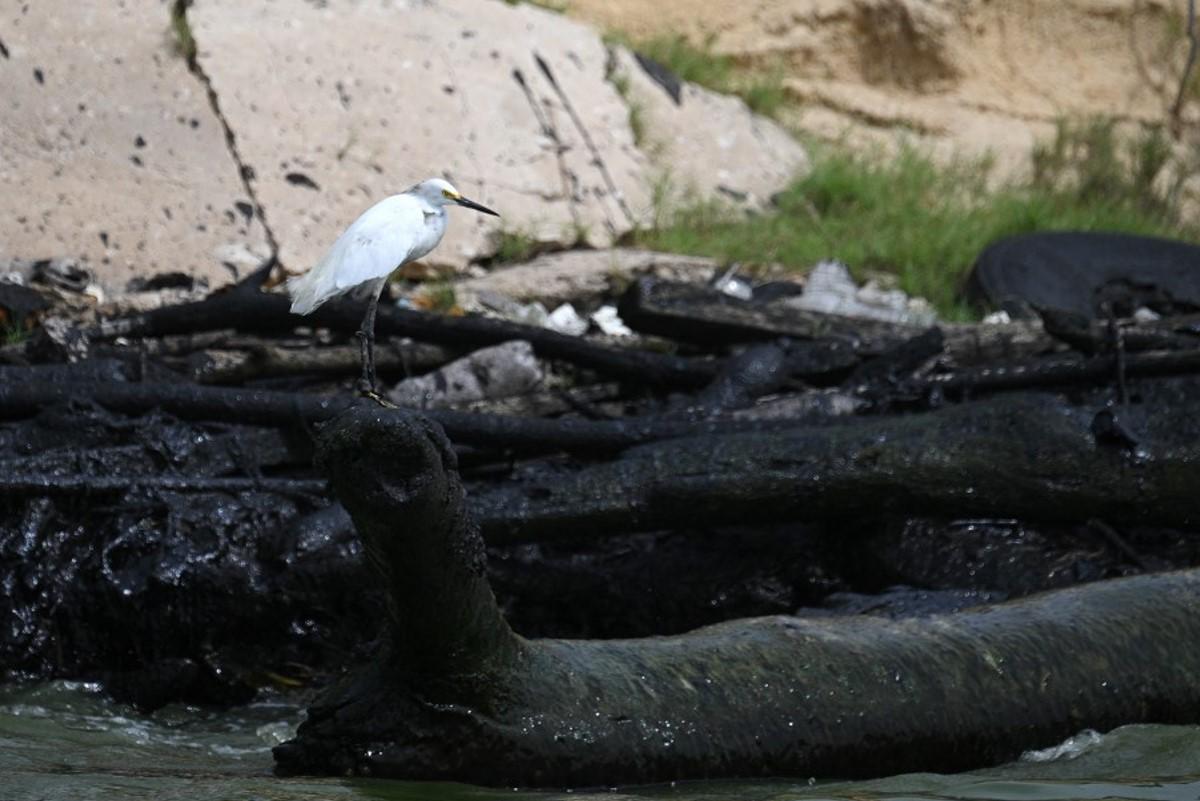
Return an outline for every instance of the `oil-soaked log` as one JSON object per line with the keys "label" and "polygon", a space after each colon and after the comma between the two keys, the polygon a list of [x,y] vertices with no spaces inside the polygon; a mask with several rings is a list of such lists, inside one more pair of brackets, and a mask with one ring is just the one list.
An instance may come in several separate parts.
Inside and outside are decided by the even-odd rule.
{"label": "oil-soaked log", "polygon": [[[830,356],[845,359],[845,352],[873,357],[921,333],[917,326],[842,317],[830,314],[741,301],[709,289],[684,284],[644,279],[627,290],[619,305],[623,319],[638,331],[707,344],[723,344],[733,341],[763,341],[783,336],[814,340],[831,349]],[[977,364],[1003,358],[1027,358],[1056,349],[1056,343],[1037,322],[1000,325],[945,325],[945,351],[957,364]]]}
{"label": "oil-soaked log", "polygon": [[1129,351],[1194,349],[1200,345],[1196,327],[1200,319],[1197,315],[1186,315],[1147,321],[1127,320],[1096,320],[1084,315],[1057,309],[1038,309],[1046,333],[1089,356],[1115,349],[1114,333],[1120,336],[1122,347]]}
{"label": "oil-soaked log", "polygon": [[[308,343],[301,347],[289,347],[265,340],[249,341],[244,338],[229,341],[220,348],[210,348],[189,354],[186,359],[168,360],[168,364],[180,366],[195,380],[201,383],[217,384],[234,383],[259,378],[299,374],[354,375],[361,371],[360,350],[357,345],[314,347]],[[441,366],[462,355],[460,350],[391,338],[377,340],[375,352],[376,369],[380,372],[422,373]]]}
{"label": "oil-soaked log", "polygon": [[[51,404],[72,401],[91,401],[113,410],[137,415],[158,408],[188,420],[212,420],[284,427],[304,427],[327,419],[350,405],[373,403],[350,395],[330,396],[186,384],[107,382],[59,384],[33,381],[15,381],[0,385],[0,420],[30,416]],[[658,417],[609,420],[544,419],[432,409],[424,413],[442,425],[455,442],[518,452],[564,451],[586,453],[612,453],[637,444],[678,437],[706,435],[730,431],[769,431],[788,427],[788,420],[671,420]]]}
{"label": "oil-soaked log", "polygon": [[[714,378],[720,363],[706,358],[688,358],[631,349],[611,347],[543,328],[477,316],[453,317],[381,305],[376,315],[377,336],[407,336],[419,341],[472,349],[518,339],[529,341],[540,357],[558,359],[632,382],[685,388],[702,386]],[[289,332],[300,325],[322,326],[348,333],[356,331],[361,323],[362,305],[346,300],[333,300],[303,319],[289,313],[289,300],[282,295],[263,293],[243,286],[226,292],[218,292],[201,301],[153,310],[130,318],[102,322],[92,336],[101,338],[187,334],[206,330],[230,328],[257,333]]]}
{"label": "oil-soaked log", "polygon": [[371,666],[334,687],[311,710],[295,739],[274,749],[281,772],[364,773],[418,779],[446,779],[504,786],[593,785],[736,776],[866,776],[919,770],[954,771],[1012,758],[1024,749],[1049,745],[1084,727],[1105,729],[1132,722],[1193,722],[1200,713],[1200,616],[1200,572],[1190,571],[1094,584],[990,608],[924,619],[835,621],[774,617],[724,623],[674,637],[604,641],[526,640],[514,635],[499,613],[484,574],[482,541],[464,509],[452,451],[436,429],[416,417],[377,409],[354,409],[334,420],[321,437],[320,456],[339,498],[347,506],[389,593],[390,646]]}
{"label": "oil-soaked log", "polygon": [[927,376],[911,383],[912,388],[983,392],[1117,381],[1119,365],[1127,376],[1162,376],[1200,373],[1200,348],[1187,350],[1147,351],[1122,355],[1084,356],[1073,354],[1050,356],[1018,363],[965,368],[947,373]]}
{"label": "oil-soaked log", "polygon": [[844,385],[850,387],[875,387],[885,390],[906,379],[915,371],[944,351],[944,336],[940,329],[934,327],[890,348],[883,353],[863,363],[845,380]]}
{"label": "oil-soaked log", "polygon": [[319,495],[326,489],[325,481],[310,479],[211,477],[143,476],[52,475],[33,474],[13,477],[0,475],[0,494],[25,494],[34,495],[124,493],[133,490],[151,490],[163,492],[234,493],[257,491],[299,495]]}
{"label": "oil-soaked log", "polygon": [[831,344],[849,345],[857,354],[874,355],[920,332],[916,327],[767,305],[758,305],[726,295],[714,290],[689,284],[642,278],[633,284],[620,299],[619,309],[623,320],[637,331],[705,344],[759,341],[781,337],[805,339],[828,339]]}
{"label": "oil-soaked log", "polygon": [[1121,419],[1140,435],[1136,450],[1098,444],[1092,431],[1094,409],[1073,407],[1053,396],[1014,394],[917,415],[894,416],[764,434],[740,434],[673,440],[630,449],[621,460],[585,468],[577,473],[503,485],[478,492],[471,501],[490,544],[700,525],[715,525],[871,515],[1001,516],[1035,520],[1084,520],[1097,516],[1112,521],[1190,528],[1200,520],[1200,431],[1200,402],[1193,389],[1169,404],[1128,408]]}

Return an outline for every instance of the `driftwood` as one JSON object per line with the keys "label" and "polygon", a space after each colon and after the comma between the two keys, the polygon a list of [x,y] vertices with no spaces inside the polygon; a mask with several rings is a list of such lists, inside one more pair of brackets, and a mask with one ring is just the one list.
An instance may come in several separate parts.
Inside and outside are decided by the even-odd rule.
{"label": "driftwood", "polygon": [[1035,520],[1084,520],[1094,517],[1133,523],[1191,527],[1200,519],[1200,448],[1193,436],[1200,402],[1184,390],[1176,403],[1151,409],[1130,408],[1122,424],[1137,433],[1134,449],[1096,442],[1094,409],[1076,408],[1050,396],[1015,394],[918,415],[894,416],[762,434],[736,434],[674,440],[631,449],[619,460],[583,469],[575,474],[481,489],[471,503],[490,544],[688,526],[892,515],[946,514],[973,517],[995,515]]}
{"label": "driftwood", "polygon": [[279,770],[464,781],[496,785],[594,785],[711,777],[790,775],[866,776],[916,770],[950,771],[1011,758],[1023,749],[1051,744],[1085,727],[1104,729],[1131,722],[1186,722],[1200,714],[1200,617],[1200,574],[1193,571],[1101,583],[980,610],[919,621],[864,619],[848,622],[771,617],[720,624],[675,637],[606,641],[524,640],[513,633],[499,612],[484,573],[484,545],[464,508],[452,450],[435,426],[402,413],[360,408],[339,416],[322,435],[318,453],[337,494],[350,511],[389,595],[390,644],[383,656],[330,690],[310,711],[295,739],[274,749]]}
{"label": "driftwood", "polygon": [[[467,350],[519,339],[529,341],[540,357],[558,359],[617,378],[645,384],[696,388],[710,382],[719,368],[719,362],[705,358],[689,358],[608,346],[542,328],[482,317],[454,317],[386,306],[377,310],[376,335],[408,338]],[[344,300],[331,301],[304,319],[289,313],[289,300],[282,295],[264,293],[245,285],[226,292],[215,294],[201,301],[149,311],[134,317],[103,322],[92,333],[93,339],[191,334],[208,330],[232,328],[245,332],[276,333],[291,331],[300,325],[323,327],[348,333],[358,330],[363,310],[359,304]]]}

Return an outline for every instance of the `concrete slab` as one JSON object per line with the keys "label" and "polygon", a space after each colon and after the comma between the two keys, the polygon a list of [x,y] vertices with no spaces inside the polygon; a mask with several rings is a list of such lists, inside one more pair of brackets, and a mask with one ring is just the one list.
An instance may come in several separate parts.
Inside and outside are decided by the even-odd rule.
{"label": "concrete slab", "polygon": [[204,89],[173,47],[168,4],[143,0],[40,0],[34,3],[6,3],[0,10],[0,37],[7,52],[0,59],[0,265],[14,259],[79,258],[109,294],[124,291],[130,279],[166,272],[184,272],[213,288],[229,282],[269,254],[262,226],[249,217],[249,200]]}

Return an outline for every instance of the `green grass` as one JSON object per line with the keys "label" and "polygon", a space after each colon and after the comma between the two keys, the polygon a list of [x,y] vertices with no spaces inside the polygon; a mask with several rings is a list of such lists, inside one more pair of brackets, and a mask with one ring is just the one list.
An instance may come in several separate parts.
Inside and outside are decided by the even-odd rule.
{"label": "green grass", "polygon": [[190,0],[174,0],[171,6],[170,17],[176,52],[190,65],[194,63],[197,53],[197,46],[187,18],[187,10]]}
{"label": "green grass", "polygon": [[631,86],[629,77],[624,74],[611,75],[609,79],[618,95],[625,101],[629,111],[629,122],[635,146],[642,147],[647,144],[646,133],[645,111],[643,105],[631,96]]}
{"label": "green grass", "polygon": [[[983,161],[940,167],[912,148],[891,159],[877,160],[831,148],[815,149],[813,171],[777,196],[776,210],[748,218],[716,203],[694,203],[674,212],[665,226],[637,234],[638,245],[758,264],[773,262],[805,269],[822,259],[841,259],[854,271],[875,270],[896,274],[904,291],[929,299],[946,319],[968,319],[974,314],[959,298],[959,289],[977,254],[996,238],[1041,230],[1101,230],[1195,238],[1196,230],[1183,228],[1163,202],[1148,200],[1147,161],[1103,170],[1099,162],[1112,155],[1100,147],[1088,153],[1078,150],[1076,129],[1064,129],[1050,149],[1063,151],[1060,161],[1043,156],[1042,171],[1032,183],[989,191],[986,185],[988,164]],[[1150,147],[1145,158],[1157,157]]]}
{"label": "green grass", "polygon": [[537,239],[531,234],[522,230],[506,230],[500,232],[497,248],[490,261],[494,264],[507,264],[527,261],[540,252],[542,248]]}
{"label": "green grass", "polygon": [[732,57],[713,52],[711,38],[701,46],[694,45],[681,35],[661,36],[639,41],[632,41],[620,34],[610,34],[607,39],[621,44],[661,64],[682,79],[720,92],[739,96],[757,113],[772,116],[777,113],[786,100],[782,70],[772,70],[764,72],[741,68]]}
{"label": "green grass", "polygon": [[25,326],[20,323],[6,322],[0,325],[0,346],[14,346],[22,344],[28,340],[31,332]]}
{"label": "green grass", "polygon": [[445,281],[438,281],[424,286],[422,291],[428,301],[430,310],[443,313],[453,310],[457,305],[456,291],[452,283]]}

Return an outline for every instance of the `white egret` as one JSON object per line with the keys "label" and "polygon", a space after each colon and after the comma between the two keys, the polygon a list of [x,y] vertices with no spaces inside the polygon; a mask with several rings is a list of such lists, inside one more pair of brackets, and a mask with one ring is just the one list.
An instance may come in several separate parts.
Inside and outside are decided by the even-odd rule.
{"label": "white egret", "polygon": [[360,341],[362,369],[359,390],[373,395],[375,388],[375,375],[373,358],[374,322],[378,300],[389,275],[402,265],[425,256],[437,246],[443,237],[447,223],[445,206],[454,204],[499,217],[496,212],[464,197],[447,181],[431,177],[400,194],[388,197],[369,208],[343,232],[316,266],[303,275],[289,280],[286,287],[293,301],[290,311],[296,314],[307,315],[331,298],[344,294],[361,285],[368,285],[369,299],[365,317],[357,334]]}

